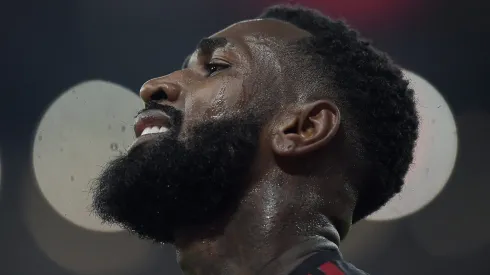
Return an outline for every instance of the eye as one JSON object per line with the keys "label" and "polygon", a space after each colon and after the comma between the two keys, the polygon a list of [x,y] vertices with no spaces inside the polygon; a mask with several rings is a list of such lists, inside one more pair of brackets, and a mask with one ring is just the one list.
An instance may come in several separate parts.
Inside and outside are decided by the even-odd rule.
{"label": "eye", "polygon": [[229,68],[230,66],[229,64],[219,63],[209,63],[205,65],[205,67],[208,73],[208,76],[212,76],[218,72],[225,69]]}

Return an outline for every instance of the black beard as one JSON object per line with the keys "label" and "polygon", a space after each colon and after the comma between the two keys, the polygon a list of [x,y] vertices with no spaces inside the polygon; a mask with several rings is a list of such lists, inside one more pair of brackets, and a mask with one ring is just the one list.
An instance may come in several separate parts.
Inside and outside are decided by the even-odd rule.
{"label": "black beard", "polygon": [[213,230],[221,230],[216,228],[217,224],[226,224],[226,220],[237,207],[246,186],[246,179],[257,151],[261,125],[260,120],[252,115],[219,120],[203,123],[192,128],[189,132],[188,138],[184,141],[177,139],[178,131],[182,121],[180,112],[168,106],[162,106],[167,114],[172,117],[172,129],[157,139],[140,145],[127,154],[110,161],[92,187],[94,212],[106,222],[119,225],[137,234],[143,238],[151,239],[157,242],[174,243],[175,233],[187,228],[205,228],[213,226]]}

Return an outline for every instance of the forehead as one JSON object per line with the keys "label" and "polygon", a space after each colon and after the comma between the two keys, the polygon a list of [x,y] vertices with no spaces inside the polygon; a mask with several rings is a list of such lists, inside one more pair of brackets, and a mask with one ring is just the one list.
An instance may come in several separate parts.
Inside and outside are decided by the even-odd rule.
{"label": "forehead", "polygon": [[290,41],[311,35],[308,32],[290,23],[284,21],[273,19],[254,19],[239,22],[231,25],[228,27],[212,35],[211,37],[226,37],[238,39],[244,37],[258,36],[275,38],[281,40]]}
{"label": "forehead", "polygon": [[239,44],[246,43],[246,44],[260,39],[262,42],[267,39],[274,39],[283,42],[287,42],[310,36],[310,33],[287,22],[273,19],[255,19],[253,20],[241,21],[230,26],[212,35],[211,37],[223,37]]}

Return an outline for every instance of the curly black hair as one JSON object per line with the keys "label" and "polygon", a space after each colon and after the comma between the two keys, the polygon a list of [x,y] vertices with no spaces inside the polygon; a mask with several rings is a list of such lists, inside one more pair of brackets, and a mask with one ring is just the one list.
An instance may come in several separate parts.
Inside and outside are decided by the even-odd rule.
{"label": "curly black hair", "polygon": [[317,11],[299,6],[280,5],[268,8],[257,18],[269,18],[285,21],[309,32],[312,36],[298,41],[303,57],[313,63],[312,67],[320,73],[320,79],[329,85],[330,95],[338,106],[342,114],[341,122],[347,134],[347,141],[355,148],[357,163],[365,168],[362,178],[356,183],[352,183],[357,197],[352,219],[353,223],[359,221],[380,208],[402,189],[404,178],[413,159],[413,152],[418,134],[418,117],[415,106],[414,93],[399,67],[394,64],[386,54],[375,49],[370,42],[360,37],[358,33],[341,21],[333,20]]}

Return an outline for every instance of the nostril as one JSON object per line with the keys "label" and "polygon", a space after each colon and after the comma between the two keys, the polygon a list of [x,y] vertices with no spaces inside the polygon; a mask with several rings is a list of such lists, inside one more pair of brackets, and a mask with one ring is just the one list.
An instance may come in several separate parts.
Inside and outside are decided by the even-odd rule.
{"label": "nostril", "polygon": [[150,97],[151,100],[154,101],[159,101],[168,99],[168,97],[166,93],[163,89],[159,89],[159,90],[153,93]]}

